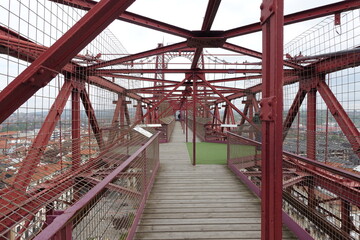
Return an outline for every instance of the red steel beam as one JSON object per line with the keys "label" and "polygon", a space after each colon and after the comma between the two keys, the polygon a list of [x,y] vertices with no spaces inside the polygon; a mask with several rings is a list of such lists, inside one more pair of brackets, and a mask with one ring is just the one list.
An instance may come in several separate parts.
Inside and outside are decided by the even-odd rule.
{"label": "red steel beam", "polygon": [[41,157],[44,152],[48,142],[53,132],[70,95],[73,87],[70,81],[65,81],[48,114],[40,130],[22,163],[21,167],[16,175],[13,186],[18,189],[25,190],[32,180],[32,176],[37,168],[37,166],[40,162]]}
{"label": "red steel beam", "polygon": [[[249,49],[233,44],[229,43],[225,43],[222,47],[224,49],[239,53],[256,58],[261,59],[262,59],[262,53]],[[300,65],[288,61],[284,61],[284,65],[296,69],[302,69],[304,68]]]}
{"label": "red steel beam", "polygon": [[283,84],[284,73],[283,66],[283,26],[284,22],[283,7],[283,0],[263,0],[261,5],[262,39],[263,58],[262,65],[263,74],[262,91],[261,112],[260,116],[262,120],[262,148],[261,152],[262,166],[261,198],[262,202],[261,227],[261,240],[275,240],[282,239],[282,142]]}
{"label": "red steel beam", "polygon": [[[4,54],[8,54],[13,57],[21,59],[28,62],[33,62],[40,54],[44,52],[47,48],[43,46],[35,44],[23,37],[22,37],[14,32],[3,27],[0,27],[0,35],[6,36],[6,41],[13,41],[19,43],[19,47],[14,45],[15,44],[5,45],[1,42],[0,44],[8,49],[8,51],[4,51]],[[107,90],[119,93],[124,93],[126,89],[101,77],[90,76],[88,81],[92,84],[97,86],[101,88],[107,89]],[[71,73],[75,73],[75,69],[76,69],[80,66],[72,62],[67,64],[63,67],[62,71],[66,74],[66,72]],[[141,100],[142,98],[135,94],[129,93],[128,96],[137,100]],[[28,46],[29,44],[35,48],[35,50],[30,51]]]}
{"label": "red steel beam", "polygon": [[98,144],[100,151],[104,148],[104,144],[102,136],[99,125],[96,118],[95,113],[93,108],[88,94],[86,90],[87,89],[82,89],[80,93],[80,97],[82,101],[83,105],[85,109],[86,114],[89,120],[89,122],[92,128],[93,132]]}
{"label": "red steel beam", "polygon": [[[126,11],[117,18],[120,20],[137,25],[166,33],[185,38],[192,37],[191,31],[175,26],[162,22],[149,18],[136,14]],[[48,0],[50,1],[62,4],[76,8],[84,10],[89,10],[95,6],[97,2],[89,0]]]}
{"label": "red steel beam", "polygon": [[[306,136],[307,134],[306,140],[306,144],[307,158],[311,159],[316,160],[316,89],[312,89],[308,92],[307,97],[307,119],[306,117],[307,122],[306,125],[307,129]],[[311,188],[313,187],[308,187]]]}
{"label": "red steel beam", "polygon": [[288,112],[287,116],[283,124],[283,139],[285,139],[289,129],[290,129],[293,122],[295,118],[299,111],[301,105],[307,93],[305,90],[299,88],[299,89]]}
{"label": "red steel beam", "polygon": [[187,46],[187,41],[183,41],[185,42],[181,42],[166,46],[160,47],[150,50],[135,54],[130,55],[128,56],[115,59],[104,62],[98,63],[87,67],[86,70],[90,71],[91,70],[96,70],[94,69],[115,65],[120,64],[126,62],[128,62],[147,57],[157,55],[171,51],[174,51],[188,47]]}
{"label": "red steel beam", "polygon": [[[226,97],[228,100],[232,100],[238,98],[240,98],[246,96],[246,92],[250,92],[255,94],[260,92],[262,88],[262,84],[258,84],[244,90],[244,92],[236,93]],[[300,77],[296,75],[294,76],[288,75],[290,76],[286,76],[283,78],[284,86],[290,84],[294,83],[299,81]],[[225,102],[221,99],[219,99],[214,102],[217,103]]]}
{"label": "red steel beam", "polygon": [[[217,12],[221,2],[221,0],[209,0],[204,18],[201,30],[205,32],[209,32],[213,23]],[[202,47],[198,47],[196,50],[192,60],[191,69],[196,69],[198,65],[198,62],[203,51],[203,49]]]}
{"label": "red steel beam", "polygon": [[[127,74],[136,73],[181,73],[190,74],[195,73],[193,74],[212,73],[225,73],[229,74],[242,73],[255,73],[259,74],[263,71],[260,69],[194,69],[141,69],[98,69],[93,72],[93,74],[98,75],[104,75],[110,73],[123,73]],[[286,70],[287,73],[292,74],[296,74],[291,70]]]}
{"label": "red steel beam", "polygon": [[80,93],[81,89],[77,89],[75,87],[72,91],[72,98],[71,102],[72,106],[71,112],[72,110],[72,121],[71,125],[72,129],[72,167],[71,165],[72,170],[76,170],[80,167],[81,161],[81,126],[80,105]]}
{"label": "red steel beam", "polygon": [[201,80],[209,87],[218,95],[233,109],[237,112],[251,125],[257,130],[260,131],[260,129],[241,111],[232,103],[218,91],[218,90],[205,80],[205,77],[201,77]]}
{"label": "red steel beam", "polygon": [[118,78],[122,79],[133,80],[145,81],[152,82],[160,82],[173,84],[177,84],[178,82],[179,81],[171,80],[162,80],[153,78],[141,77],[129,75],[124,75],[109,73],[105,73],[107,74],[101,74],[98,76],[109,77]]}
{"label": "red steel beam", "polygon": [[212,83],[219,82],[225,82],[236,81],[245,80],[258,79],[262,79],[262,75],[249,75],[251,76],[236,77],[232,78],[216,79],[212,80],[208,80],[208,82],[212,84]]}
{"label": "red steel beam", "polygon": [[342,106],[338,101],[336,97],[331,90],[328,85],[323,81],[319,81],[317,89],[330,111],[333,116],[339,125],[345,136],[346,136],[354,151],[360,157],[360,135],[358,130]]}
{"label": "red steel beam", "polygon": [[[148,108],[147,112],[143,115],[142,119],[140,119],[134,122],[129,128],[130,129],[134,128],[137,124],[139,124],[142,120],[147,118],[150,114],[154,112],[159,105],[166,100],[170,98],[168,97],[173,95],[172,93],[177,90],[177,88],[183,85],[187,79],[188,78],[184,78],[183,80],[176,85],[173,89],[173,90],[168,93],[161,99],[155,103],[154,103],[152,108],[150,109]],[[158,99],[157,97],[156,99]]]}
{"label": "red steel beam", "polygon": [[69,30],[58,40],[18,76],[0,93],[0,105],[3,106],[0,115],[0,124],[6,119],[41,88],[47,85],[75,55],[79,52],[100,33],[118,16],[126,10],[135,0],[102,0],[84,16]]}
{"label": "red steel beam", "polygon": [[[284,25],[286,25],[304,21],[313,19],[330,15],[341,12],[346,11],[352,10],[360,8],[360,2],[357,0],[348,0],[342,1],[336,3],[314,8],[284,16]],[[255,23],[225,31],[223,37],[227,38],[231,38],[251,33],[257,32],[261,30],[261,26],[259,22]]]}
{"label": "red steel beam", "polygon": [[325,74],[333,72],[338,71],[352,67],[355,67],[360,65],[360,54],[357,50],[357,52],[345,53],[341,55],[337,55],[332,57],[327,58],[318,62],[316,62],[310,65],[310,67],[313,67],[317,73],[321,74]]}

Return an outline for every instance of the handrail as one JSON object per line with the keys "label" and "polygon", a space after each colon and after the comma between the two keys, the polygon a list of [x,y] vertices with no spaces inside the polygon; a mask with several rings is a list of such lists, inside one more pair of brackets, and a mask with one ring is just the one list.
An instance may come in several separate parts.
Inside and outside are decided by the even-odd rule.
{"label": "handrail", "polygon": [[97,184],[88,192],[77,202],[72,206],[65,210],[62,214],[55,218],[53,222],[50,224],[33,239],[35,240],[50,239],[55,236],[55,234],[65,227],[68,222],[80,211],[94,199],[106,186],[114,180],[117,175],[127,167],[131,163],[159,136],[160,132],[155,133],[149,140],[125,161],[121,164],[113,171],[101,181]]}

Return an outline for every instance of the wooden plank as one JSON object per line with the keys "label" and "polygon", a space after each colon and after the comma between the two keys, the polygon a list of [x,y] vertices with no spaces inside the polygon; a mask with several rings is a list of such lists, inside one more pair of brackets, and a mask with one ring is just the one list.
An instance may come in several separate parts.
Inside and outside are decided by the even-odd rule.
{"label": "wooden plank", "polygon": [[157,213],[210,213],[225,213],[230,212],[234,213],[243,212],[251,212],[255,211],[259,212],[260,211],[258,206],[254,205],[255,206],[243,206],[235,208],[210,208],[206,207],[192,208],[157,208],[145,209],[144,214]]}
{"label": "wooden plank", "polygon": [[202,213],[197,212],[195,213],[159,213],[143,214],[142,218],[145,219],[161,219],[159,218],[168,219],[179,219],[179,218],[183,219],[204,218],[256,218],[260,217],[260,211],[256,211],[254,212],[234,212],[218,213],[214,212]]}
{"label": "wooden plank", "polygon": [[[226,165],[204,165],[192,166],[189,157],[187,149],[184,143],[185,137],[177,121],[170,143],[160,144],[160,168],[137,230],[135,239],[169,240],[184,239],[209,239],[213,240],[220,239],[261,239],[261,219],[260,200],[229,171]],[[285,230],[283,239],[295,239],[291,233]]]}
{"label": "wooden plank", "polygon": [[253,231],[255,230],[260,231],[261,227],[260,225],[256,223],[257,224],[226,224],[228,225],[220,224],[214,224],[202,225],[198,224],[190,225],[167,225],[145,226],[140,226],[137,231],[138,232],[168,232],[185,231],[190,232],[202,230],[203,231],[249,231],[249,230]]}

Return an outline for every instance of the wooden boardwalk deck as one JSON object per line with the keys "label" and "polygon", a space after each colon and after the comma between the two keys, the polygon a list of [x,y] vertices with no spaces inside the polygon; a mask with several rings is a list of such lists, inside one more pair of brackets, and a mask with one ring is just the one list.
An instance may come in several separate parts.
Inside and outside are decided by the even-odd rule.
{"label": "wooden boardwalk deck", "polygon": [[[136,233],[135,239],[215,239],[260,239],[261,234],[260,202],[258,198],[254,195],[223,165],[205,165],[191,166],[189,156],[185,143],[185,137],[178,122],[174,130],[171,143],[160,144],[160,152],[161,166]],[[297,239],[289,232],[284,230],[284,239]]]}

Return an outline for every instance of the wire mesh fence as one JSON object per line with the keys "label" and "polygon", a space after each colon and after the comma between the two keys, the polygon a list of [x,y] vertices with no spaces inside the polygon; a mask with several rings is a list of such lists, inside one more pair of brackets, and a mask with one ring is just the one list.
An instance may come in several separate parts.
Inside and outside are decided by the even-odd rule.
{"label": "wire mesh fence", "polygon": [[[283,157],[283,211],[314,239],[359,239],[359,207],[360,197],[358,187],[360,183],[360,176],[335,167],[288,152],[284,152]],[[262,177],[261,169],[262,165],[261,152],[261,143],[243,137],[229,132],[228,139],[228,165],[231,170],[255,193],[260,196]]]}

